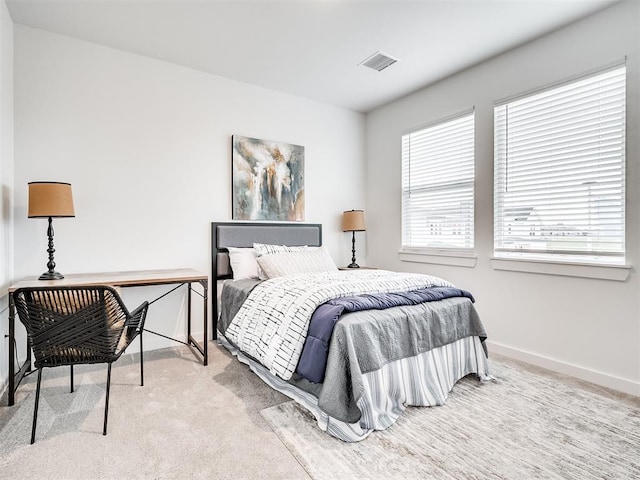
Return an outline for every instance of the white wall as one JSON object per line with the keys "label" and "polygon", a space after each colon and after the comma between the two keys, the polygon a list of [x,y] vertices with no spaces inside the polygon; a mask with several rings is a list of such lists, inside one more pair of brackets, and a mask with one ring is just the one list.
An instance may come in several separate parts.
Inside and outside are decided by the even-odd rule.
{"label": "white wall", "polygon": [[7,289],[12,280],[13,258],[13,168],[14,162],[13,153],[13,24],[4,0],[0,0],[0,7],[0,331],[3,335],[0,345],[0,385],[3,385],[8,377],[8,338],[4,338],[5,333],[8,333],[8,302]]}
{"label": "white wall", "polygon": [[[306,222],[322,223],[324,241],[338,264],[346,264],[350,257],[350,237],[339,230],[341,211],[364,206],[364,115],[158,61],[15,24],[15,278],[43,273],[46,269],[46,219],[26,219],[27,182],[35,180],[69,181],[72,185],[77,217],[70,219],[54,219],[57,270],[61,273],[191,267],[210,274],[210,221],[231,221],[231,136],[235,134],[305,145]],[[184,336],[184,295],[170,295],[151,307],[147,327],[165,334]],[[133,307],[143,299],[156,297],[167,288],[126,289],[125,301]],[[167,345],[159,338],[147,335],[144,349]]]}
{"label": "white wall", "polygon": [[[627,262],[636,268],[640,258],[639,204],[640,150],[638,113],[640,109],[640,36],[640,2],[625,2],[509,52],[372,112],[367,117],[367,171],[368,258],[370,264],[388,268],[430,273],[444,277],[473,292],[494,350],[512,355],[596,382],[640,395],[640,285],[635,269],[625,282],[492,270],[490,259],[493,253],[493,101],[558,82],[627,58],[628,75],[627,158]],[[467,109],[476,107],[476,243],[477,263],[474,268],[458,267],[400,261],[398,254],[401,244],[401,134],[407,130]]]}

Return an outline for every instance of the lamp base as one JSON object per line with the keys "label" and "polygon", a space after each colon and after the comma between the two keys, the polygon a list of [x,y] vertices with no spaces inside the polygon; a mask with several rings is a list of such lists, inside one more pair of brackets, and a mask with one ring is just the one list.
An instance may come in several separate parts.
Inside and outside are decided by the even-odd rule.
{"label": "lamp base", "polygon": [[41,280],[56,280],[63,279],[64,277],[61,273],[54,271],[47,271],[42,274],[38,279]]}
{"label": "lamp base", "polygon": [[360,268],[360,266],[356,263],[354,262],[350,264],[346,267],[349,268]]}

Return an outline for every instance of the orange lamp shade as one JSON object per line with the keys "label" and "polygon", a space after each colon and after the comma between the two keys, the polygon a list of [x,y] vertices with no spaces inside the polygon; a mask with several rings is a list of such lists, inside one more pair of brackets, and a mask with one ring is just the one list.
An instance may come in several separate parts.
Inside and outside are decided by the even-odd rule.
{"label": "orange lamp shade", "polygon": [[342,221],[342,229],[344,232],[351,231],[365,231],[365,219],[363,210],[352,210],[343,212]]}
{"label": "orange lamp shade", "polygon": [[72,193],[71,184],[62,182],[29,182],[29,189],[28,218],[48,217],[75,217]]}

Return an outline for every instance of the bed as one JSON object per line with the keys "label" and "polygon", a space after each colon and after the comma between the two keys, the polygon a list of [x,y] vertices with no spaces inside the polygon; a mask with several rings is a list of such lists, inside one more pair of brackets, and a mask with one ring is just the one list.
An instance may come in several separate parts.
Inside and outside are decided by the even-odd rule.
{"label": "bed", "polygon": [[[342,440],[350,442],[363,440],[373,431],[390,427],[408,406],[442,406],[456,381],[473,373],[481,382],[490,379],[485,341],[486,335],[470,294],[437,277],[379,270],[338,271],[322,245],[322,226],[317,224],[215,222],[211,224],[214,338],[270,386],[290,397],[312,413],[321,429]],[[238,263],[239,253],[256,255],[256,249],[262,253],[257,270],[269,280],[257,280]],[[238,278],[234,278],[233,259]]]}

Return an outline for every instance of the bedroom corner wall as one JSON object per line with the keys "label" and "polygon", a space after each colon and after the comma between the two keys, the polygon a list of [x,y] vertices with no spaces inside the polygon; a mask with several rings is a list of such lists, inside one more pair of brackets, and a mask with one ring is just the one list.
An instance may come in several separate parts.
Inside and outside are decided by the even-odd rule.
{"label": "bedroom corner wall", "polygon": [[[364,207],[364,115],[208,74],[195,70],[16,24],[15,29],[15,278],[39,274],[46,269],[46,220],[26,219],[27,182],[34,180],[69,181],[72,185],[77,217],[54,220],[57,269],[63,273],[192,267],[210,274],[210,221],[231,221],[231,136],[235,134],[297,144],[305,147],[306,222],[322,223],[324,241],[338,265],[350,259],[350,238],[339,229],[342,210]],[[171,294],[150,307],[147,328],[179,338],[185,336],[185,295]],[[133,307],[144,299],[154,299],[169,288],[123,289],[126,303]],[[145,350],[174,344],[148,334],[145,338]],[[195,328],[201,331],[201,319],[194,319]]]}
{"label": "bedroom corner wall", "polygon": [[14,167],[13,148],[14,143],[13,130],[13,24],[4,0],[0,0],[0,331],[2,335],[2,340],[0,348],[0,394],[5,390],[8,380],[8,338],[4,338],[8,331],[8,300],[7,289],[12,280],[13,262],[13,171]]}
{"label": "bedroom corner wall", "polygon": [[[479,311],[488,331],[490,349],[610,387],[640,395],[640,284],[637,271],[640,260],[640,68],[640,3],[627,1],[494,58],[372,112],[367,117],[367,191],[369,264],[381,267],[434,274],[448,279],[474,293]],[[490,260],[493,250],[493,105],[495,101],[555,83],[623,60],[627,58],[627,263],[633,267],[630,277],[624,282],[562,276],[493,270]],[[401,135],[408,130],[473,107],[476,112],[476,267],[470,268],[400,261],[398,254],[401,244]]]}

